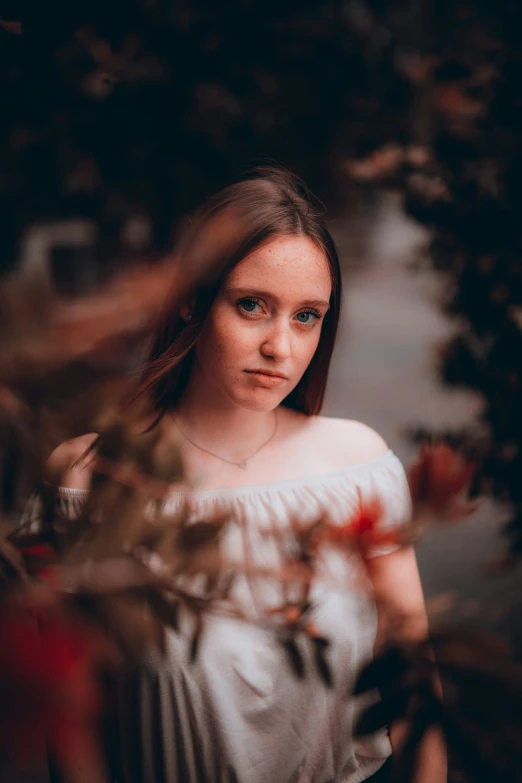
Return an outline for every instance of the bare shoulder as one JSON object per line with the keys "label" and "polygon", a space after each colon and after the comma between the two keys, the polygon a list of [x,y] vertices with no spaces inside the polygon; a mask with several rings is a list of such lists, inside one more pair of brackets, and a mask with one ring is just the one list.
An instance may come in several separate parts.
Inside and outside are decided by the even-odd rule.
{"label": "bare shoulder", "polygon": [[317,416],[315,424],[316,433],[327,448],[331,460],[338,464],[340,468],[353,464],[362,463],[376,459],[387,454],[389,450],[387,443],[377,432],[367,425],[358,421],[346,419]]}
{"label": "bare shoulder", "polygon": [[89,433],[62,443],[51,453],[46,466],[47,480],[54,485],[83,489],[89,487],[90,479],[89,459],[82,460],[83,456],[97,437],[97,433]]}
{"label": "bare shoulder", "polygon": [[298,457],[303,464],[302,470],[341,470],[350,465],[371,461],[387,454],[390,448],[383,438],[369,426],[359,421],[323,416],[309,416],[280,406],[281,433],[290,452]]}
{"label": "bare shoulder", "polygon": [[[61,443],[50,455],[46,464],[46,480],[53,485],[76,489],[90,489],[91,472],[91,454],[89,450],[93,443],[100,434],[96,432],[91,432]],[[142,417],[133,423],[128,422],[137,436],[142,433],[156,420],[155,416]]]}

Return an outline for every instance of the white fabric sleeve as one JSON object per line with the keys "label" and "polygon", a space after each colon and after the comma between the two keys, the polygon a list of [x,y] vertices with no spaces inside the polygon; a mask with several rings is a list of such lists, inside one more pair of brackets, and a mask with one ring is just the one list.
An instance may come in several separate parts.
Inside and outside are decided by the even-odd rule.
{"label": "white fabric sleeve", "polygon": [[[369,471],[360,477],[359,484],[363,503],[377,499],[383,507],[383,514],[376,528],[376,534],[398,531],[410,523],[412,515],[412,502],[406,474],[401,462],[395,455],[390,455],[385,468],[375,471]],[[369,549],[366,556],[373,557],[390,553],[399,549],[401,544],[392,542],[388,543],[377,544]]]}

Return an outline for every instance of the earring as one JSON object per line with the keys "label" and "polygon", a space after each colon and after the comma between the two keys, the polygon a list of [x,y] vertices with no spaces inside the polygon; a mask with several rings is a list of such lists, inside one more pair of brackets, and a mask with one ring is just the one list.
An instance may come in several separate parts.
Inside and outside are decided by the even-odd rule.
{"label": "earring", "polygon": [[181,309],[180,314],[183,320],[187,323],[191,320],[192,314],[191,310],[186,306],[185,306]]}

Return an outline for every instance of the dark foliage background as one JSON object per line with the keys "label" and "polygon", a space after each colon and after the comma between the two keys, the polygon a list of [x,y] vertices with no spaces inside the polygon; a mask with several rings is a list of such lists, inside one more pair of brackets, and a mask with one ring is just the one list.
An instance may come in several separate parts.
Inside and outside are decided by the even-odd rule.
{"label": "dark foliage background", "polygon": [[[162,252],[168,246],[176,220],[250,162],[273,158],[299,171],[313,189],[328,197],[339,191],[338,162],[345,149],[362,153],[381,140],[382,102],[393,108],[386,118],[388,134],[400,135],[409,86],[392,74],[389,37],[380,42],[361,28],[366,12],[362,5],[312,1],[301,3],[134,0],[80,2],[75,4],[13,3],[1,12],[2,18],[20,20],[23,31],[20,35],[0,29],[2,93],[0,97],[1,135],[0,217],[3,242],[2,265],[12,264],[17,257],[20,235],[31,222],[83,216],[92,219],[100,227],[99,257],[102,266],[134,251]],[[145,227],[141,241],[130,241],[124,226],[137,217]]]}
{"label": "dark foliage background", "polygon": [[476,487],[511,507],[513,516],[506,529],[512,553],[522,554],[522,423],[520,401],[522,382],[520,305],[522,293],[522,233],[520,219],[522,200],[521,92],[522,50],[517,32],[522,21],[521,4],[509,2],[437,3],[426,4],[427,47],[420,61],[424,68],[423,78],[418,78],[419,89],[429,96],[429,143],[433,157],[420,173],[403,172],[399,180],[405,192],[407,210],[433,231],[429,259],[444,281],[442,306],[457,326],[455,336],[443,349],[440,359],[441,378],[447,385],[475,390],[483,399],[483,412],[472,431],[455,434],[483,456]]}
{"label": "dark foliage background", "polygon": [[[273,158],[295,169],[332,208],[352,198],[357,177],[370,190],[387,184],[402,190],[409,213],[433,230],[430,259],[445,281],[444,310],[456,319],[457,333],[440,358],[443,382],[476,390],[484,397],[484,413],[474,432],[464,435],[478,445],[484,460],[477,486],[513,507],[513,519],[508,530],[513,551],[522,551],[522,421],[519,402],[522,385],[520,313],[522,289],[520,210],[522,187],[520,74],[522,63],[518,34],[522,11],[512,0],[474,2],[365,0],[291,2],[126,0],[80,2],[74,4],[15,2],[1,4],[0,55],[0,195],[1,269],[12,268],[21,254],[20,243],[30,225],[76,217],[91,220],[97,231],[93,247],[75,251],[75,265],[96,270],[90,278],[80,273],[80,284],[106,277],[125,260],[159,257],[171,244],[175,225],[200,200],[251,162]],[[54,248],[50,257],[55,278],[74,291],[76,271],[66,248]],[[359,177],[350,162],[370,155],[371,166]],[[371,154],[393,142],[392,154]]]}

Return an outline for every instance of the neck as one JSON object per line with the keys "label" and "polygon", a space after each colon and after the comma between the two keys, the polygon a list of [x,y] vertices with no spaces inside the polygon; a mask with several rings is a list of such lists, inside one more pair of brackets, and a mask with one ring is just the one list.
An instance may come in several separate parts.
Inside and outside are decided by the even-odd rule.
{"label": "neck", "polygon": [[275,417],[274,411],[253,411],[237,405],[203,375],[197,362],[195,361],[188,384],[176,408],[174,415],[182,431],[200,446],[213,451],[231,460],[240,462],[265,439],[269,437],[273,430]]}

